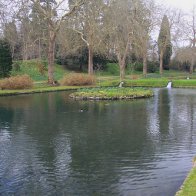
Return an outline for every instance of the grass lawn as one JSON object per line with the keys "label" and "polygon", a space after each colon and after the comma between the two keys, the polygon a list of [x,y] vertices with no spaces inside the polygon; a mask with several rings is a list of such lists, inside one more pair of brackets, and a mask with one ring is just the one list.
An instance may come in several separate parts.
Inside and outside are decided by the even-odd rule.
{"label": "grass lawn", "polygon": [[177,192],[176,196],[195,196],[196,194],[196,168],[194,167],[189,174],[182,187],[181,186],[181,190],[178,192]]}
{"label": "grass lawn", "polygon": [[31,89],[17,90],[0,90],[0,96],[16,95],[25,94],[41,93],[46,92],[65,91],[68,90],[72,90],[77,89],[82,87],[72,86],[63,86],[51,87],[45,86],[45,88],[43,84],[43,86],[38,86]]}

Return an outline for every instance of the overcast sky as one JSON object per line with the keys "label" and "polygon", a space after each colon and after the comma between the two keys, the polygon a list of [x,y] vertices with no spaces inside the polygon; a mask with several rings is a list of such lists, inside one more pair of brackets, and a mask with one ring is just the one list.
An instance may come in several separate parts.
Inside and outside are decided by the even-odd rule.
{"label": "overcast sky", "polygon": [[196,6],[196,0],[154,0],[158,2],[158,3],[165,4],[169,7],[179,8],[186,12],[191,10],[193,7],[194,6]]}

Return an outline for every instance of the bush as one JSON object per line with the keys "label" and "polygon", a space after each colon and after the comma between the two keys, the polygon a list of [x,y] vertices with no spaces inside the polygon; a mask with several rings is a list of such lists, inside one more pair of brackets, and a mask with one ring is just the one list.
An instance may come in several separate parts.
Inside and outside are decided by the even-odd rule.
{"label": "bush", "polygon": [[12,65],[12,70],[17,72],[18,71],[22,70],[20,68],[20,64],[18,62],[14,62]]}
{"label": "bush", "polygon": [[119,75],[119,68],[118,64],[114,63],[107,63],[106,66],[106,71],[108,74],[115,75]]}
{"label": "bush", "polygon": [[[157,62],[148,61],[147,65],[147,69],[148,73],[155,73],[157,70],[159,66],[157,63]],[[134,70],[137,71],[142,72],[143,70],[143,63],[139,62],[136,62],[130,66],[133,66]]]}
{"label": "bush", "polygon": [[0,87],[2,90],[7,89],[13,90],[18,89],[25,89],[32,88],[33,86],[33,82],[31,78],[27,75],[21,75],[23,76],[18,76],[7,78],[0,80]]}
{"label": "bush", "polygon": [[158,70],[159,66],[159,63],[157,62],[149,61],[147,66],[148,72],[149,73],[154,73]]}
{"label": "bush", "polygon": [[73,73],[69,74],[65,76],[64,77],[61,81],[60,84],[62,85],[73,86],[77,86],[90,85],[95,84],[95,78],[96,77],[85,74],[76,73]]}
{"label": "bush", "polygon": [[135,71],[139,71],[142,72],[143,70],[143,64],[139,62],[135,62],[133,65]]}
{"label": "bush", "polygon": [[0,40],[0,77],[4,77],[9,76],[10,72],[12,68],[12,59],[10,47],[8,42],[4,40]]}

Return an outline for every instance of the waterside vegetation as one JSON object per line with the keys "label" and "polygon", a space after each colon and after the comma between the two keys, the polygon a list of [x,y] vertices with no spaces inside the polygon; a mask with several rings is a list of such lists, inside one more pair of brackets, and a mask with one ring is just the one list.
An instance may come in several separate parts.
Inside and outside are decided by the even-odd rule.
{"label": "waterside vegetation", "polygon": [[196,157],[194,161],[194,166],[192,170],[190,172],[188,176],[184,182],[179,192],[176,193],[176,196],[195,196],[196,192]]}
{"label": "waterside vegetation", "polygon": [[152,97],[153,95],[153,94],[152,90],[149,90],[141,88],[124,88],[115,87],[111,88],[98,88],[84,89],[80,89],[76,92],[73,93],[69,96],[75,99],[81,99],[86,100],[90,99],[91,100],[107,100],[130,99],[143,98]]}

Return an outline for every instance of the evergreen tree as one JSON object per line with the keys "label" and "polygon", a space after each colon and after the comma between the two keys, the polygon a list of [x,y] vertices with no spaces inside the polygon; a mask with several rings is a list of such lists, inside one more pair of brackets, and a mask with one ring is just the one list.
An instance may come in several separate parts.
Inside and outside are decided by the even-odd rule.
{"label": "evergreen tree", "polygon": [[164,16],[161,25],[160,31],[158,39],[159,54],[160,60],[160,74],[162,74],[163,68],[165,69],[169,69],[170,57],[171,59],[172,51],[171,37],[169,21],[167,16],[165,14]]}
{"label": "evergreen tree", "polygon": [[12,56],[10,46],[8,42],[4,40],[0,40],[0,77],[4,77],[9,76],[9,74],[12,68]]}

